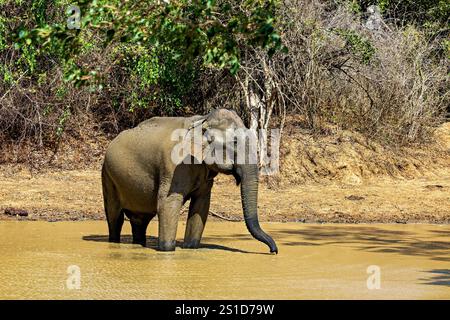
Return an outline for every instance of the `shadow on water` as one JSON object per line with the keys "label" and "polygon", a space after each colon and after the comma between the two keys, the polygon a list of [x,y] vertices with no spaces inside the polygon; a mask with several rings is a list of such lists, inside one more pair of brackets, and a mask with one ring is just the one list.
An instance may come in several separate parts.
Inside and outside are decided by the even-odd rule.
{"label": "shadow on water", "polygon": [[[281,244],[289,246],[309,246],[332,245],[344,245],[351,246],[357,249],[370,252],[391,253],[405,255],[426,257],[432,260],[441,261],[450,261],[450,241],[437,241],[432,239],[436,237],[442,237],[450,234],[448,231],[424,230],[419,230],[417,233],[413,231],[393,230],[381,228],[374,226],[351,226],[351,227],[327,225],[302,225],[296,230],[283,230],[273,233],[274,238],[281,242]],[[298,236],[298,241],[286,240],[282,239],[288,236],[291,240],[293,236]]]}
{"label": "shadow on water", "polygon": [[[336,225],[315,225],[299,224],[297,229],[279,229],[267,232],[282,246],[316,247],[329,245],[346,246],[361,251],[412,256],[421,257],[436,261],[450,262],[450,237],[445,238],[450,234],[447,230],[427,230],[423,228],[403,230],[398,226],[399,230],[395,230],[396,226],[382,227],[367,225],[354,225],[350,226]],[[427,284],[450,286],[450,270],[437,269],[425,272],[433,274],[427,279],[419,279]],[[213,242],[226,240],[241,240],[256,241],[249,234],[239,233],[225,235],[204,237],[202,241]],[[261,252],[251,252],[220,245],[204,243],[199,248],[212,249],[251,254],[270,254]],[[83,236],[83,240],[92,241],[108,242],[108,237],[104,235]],[[157,250],[157,237],[147,237],[147,247]],[[123,243],[132,243],[132,235],[125,235],[121,237]],[[177,241],[177,247],[182,247],[182,242]]]}
{"label": "shadow on water", "polygon": [[425,271],[428,273],[433,274],[428,277],[429,278],[424,278],[420,279],[424,284],[433,285],[446,286],[450,287],[450,270],[446,269],[433,269],[435,270]]}
{"label": "shadow on water", "polygon": [[[232,252],[251,254],[262,254],[269,255],[269,253],[257,252],[252,252],[230,247],[219,245],[205,243],[201,243],[199,249],[203,249],[220,250]],[[105,235],[88,235],[81,238],[86,241],[103,242],[109,242],[109,237]],[[151,236],[147,236],[146,248],[157,250],[158,244],[158,238]],[[126,244],[132,244],[132,235],[121,235],[121,243]],[[180,241],[176,241],[176,247],[182,248],[184,242]]]}

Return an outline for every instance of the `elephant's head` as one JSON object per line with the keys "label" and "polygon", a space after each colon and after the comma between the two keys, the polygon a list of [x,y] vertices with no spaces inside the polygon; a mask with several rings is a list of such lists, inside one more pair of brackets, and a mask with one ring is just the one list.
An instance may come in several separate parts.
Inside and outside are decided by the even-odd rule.
{"label": "elephant's head", "polygon": [[[258,184],[258,177],[259,173],[256,154],[256,143],[251,143],[246,139],[253,134],[247,129],[239,116],[233,111],[222,109],[218,109],[213,111],[208,115],[197,121],[195,125],[201,125],[203,134],[205,138],[206,152],[209,156],[204,161],[210,170],[226,174],[230,174],[234,176],[238,185],[240,184],[242,205],[246,226],[253,237],[269,246],[271,252],[278,253],[277,247],[273,239],[261,229],[258,219],[257,210]],[[221,156],[217,156],[217,152],[228,155],[225,158]]]}

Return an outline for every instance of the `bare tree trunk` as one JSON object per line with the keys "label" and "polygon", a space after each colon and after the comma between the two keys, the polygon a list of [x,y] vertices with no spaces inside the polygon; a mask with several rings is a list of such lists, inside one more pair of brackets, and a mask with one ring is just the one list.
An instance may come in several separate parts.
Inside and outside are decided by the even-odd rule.
{"label": "bare tree trunk", "polygon": [[253,87],[254,86],[250,86],[248,92],[249,90],[249,101],[250,123],[250,129],[256,131],[259,127],[260,129],[261,114],[261,110],[264,110],[264,104],[259,96],[255,91]]}
{"label": "bare tree trunk", "polygon": [[[273,67],[265,54],[256,54],[255,57],[257,61],[255,61],[261,68],[260,70],[253,66],[244,71],[246,76],[237,79],[242,89],[245,101],[245,105],[246,111],[249,116],[249,128],[255,131],[258,137],[258,164],[261,169],[269,166],[271,161],[268,154],[269,140],[269,127],[273,111],[278,102],[282,102],[284,110],[280,106],[281,126],[283,126],[286,111],[283,97],[280,97],[281,91],[277,81]],[[248,72],[256,73],[254,76]],[[260,131],[258,135],[258,128]],[[255,80],[260,79],[260,81]]]}
{"label": "bare tree trunk", "polygon": [[253,130],[257,130],[259,126],[259,112],[262,103],[261,100],[255,91],[252,85],[249,80],[249,76],[247,73],[244,80],[237,78],[240,84],[243,91],[246,104],[246,110],[250,116],[249,128]]}

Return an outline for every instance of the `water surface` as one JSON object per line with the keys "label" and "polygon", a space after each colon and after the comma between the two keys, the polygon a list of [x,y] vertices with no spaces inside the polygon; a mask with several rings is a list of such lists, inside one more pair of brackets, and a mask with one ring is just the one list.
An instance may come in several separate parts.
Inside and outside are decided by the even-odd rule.
{"label": "water surface", "polygon": [[[276,255],[268,254],[268,247],[250,237],[243,223],[208,221],[202,248],[197,250],[178,249],[169,253],[155,251],[157,223],[151,222],[147,248],[132,244],[128,222],[124,226],[122,244],[107,243],[107,227],[105,221],[67,222],[44,222],[0,221],[0,262],[0,299],[7,299],[342,299],[389,299],[393,298],[432,299],[450,299],[450,225],[323,225],[288,223],[266,223],[262,226],[277,242],[280,253]],[[367,268],[372,265],[380,267],[380,289],[369,290],[367,286]],[[80,289],[74,289],[73,282],[67,283],[67,270],[72,264],[80,268]],[[185,223],[180,222],[178,236],[181,244]]]}

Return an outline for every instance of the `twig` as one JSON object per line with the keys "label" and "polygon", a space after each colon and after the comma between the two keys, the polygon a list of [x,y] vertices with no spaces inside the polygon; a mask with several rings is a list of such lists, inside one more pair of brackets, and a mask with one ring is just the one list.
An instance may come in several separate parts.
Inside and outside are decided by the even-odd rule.
{"label": "twig", "polygon": [[28,71],[27,69],[21,76],[20,74],[20,76],[10,88],[4,93],[2,97],[0,97],[0,101],[2,101],[7,95],[18,83],[21,79]]}
{"label": "twig", "polygon": [[227,221],[235,221],[233,222],[242,221],[244,220],[237,218],[229,218],[221,215],[215,212],[210,210],[209,213],[214,216]]}

